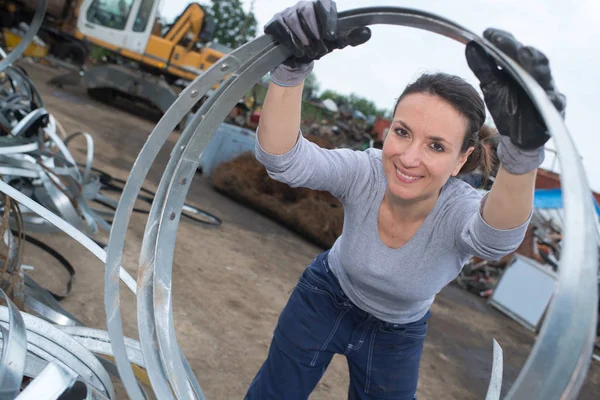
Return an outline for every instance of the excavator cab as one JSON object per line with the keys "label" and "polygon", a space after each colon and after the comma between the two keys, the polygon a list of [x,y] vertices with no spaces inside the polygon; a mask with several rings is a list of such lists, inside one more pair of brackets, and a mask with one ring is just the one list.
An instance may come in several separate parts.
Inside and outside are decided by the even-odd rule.
{"label": "excavator cab", "polygon": [[159,1],[155,0],[84,0],[80,6],[77,24],[77,28],[84,36],[100,46],[116,51],[127,51],[142,55],[146,49],[157,13]]}
{"label": "excavator cab", "polygon": [[175,20],[164,34],[158,34],[155,28],[160,0],[83,0],[79,9],[77,27],[87,40],[127,58],[140,62],[145,67],[157,68],[176,79],[192,80],[220,59],[225,52],[223,47],[205,45],[214,38],[216,26],[198,3],[191,3]]}

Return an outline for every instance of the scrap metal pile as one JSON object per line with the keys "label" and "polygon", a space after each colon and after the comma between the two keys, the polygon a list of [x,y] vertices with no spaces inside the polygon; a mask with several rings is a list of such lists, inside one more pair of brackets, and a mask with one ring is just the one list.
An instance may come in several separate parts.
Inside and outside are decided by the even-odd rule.
{"label": "scrap metal pile", "polygon": [[[100,193],[101,183],[98,175],[92,173],[93,151],[93,141],[91,135],[82,131],[67,137],[59,122],[45,109],[41,98],[34,85],[22,69],[10,66],[0,72],[0,129],[2,133],[0,137],[0,172],[4,181],[26,194],[40,204],[58,214],[78,229],[94,236],[102,229],[108,232],[111,226],[103,219],[105,213],[91,207],[90,202],[97,199],[101,201],[105,200]],[[54,227],[24,207],[22,211],[26,230],[34,232],[46,232],[57,231]],[[82,135],[87,141],[87,159],[82,172],[67,146],[71,140]]]}
{"label": "scrap metal pile", "polygon": [[[44,234],[63,231],[76,239],[104,261],[104,244],[97,240],[101,233],[108,234],[125,182],[93,167],[94,143],[91,134],[79,131],[68,136],[62,126],[44,106],[42,97],[24,69],[12,64],[30,41],[35,39],[35,31],[30,30],[14,51],[7,55],[1,49],[0,91],[0,197],[0,293],[0,344],[0,399],[39,399],[63,398],[78,399],[115,399],[115,393],[111,377],[119,378],[119,373],[113,361],[113,348],[107,331],[88,328],[76,317],[63,308],[59,302],[70,293],[75,269],[61,254],[27,233]],[[60,262],[70,274],[65,294],[58,295],[46,289],[27,274],[22,263],[25,242],[38,246]],[[123,337],[125,356],[136,369],[136,381],[145,398],[153,398],[139,342]],[[217,217],[184,203],[182,215],[201,224],[216,226],[221,222]],[[156,193],[141,187],[142,192],[136,197],[132,211],[147,213]],[[78,163],[67,146],[80,135],[87,144],[85,163]],[[135,281],[123,271],[123,279],[129,288],[135,292]],[[31,28],[37,30],[44,7],[40,7]]]}
{"label": "scrap metal pile", "polygon": [[326,119],[318,122],[314,122],[303,126],[302,131],[308,136],[318,137],[322,138],[334,148],[349,148],[359,150],[363,149],[365,145],[370,143],[373,139],[372,135],[368,133],[369,129],[368,123],[364,119],[354,118],[340,114],[333,119]]}
{"label": "scrap metal pile", "polygon": [[542,267],[557,274],[563,237],[560,227],[541,210],[534,209],[532,219],[522,243],[515,252],[498,260],[484,260],[473,256],[465,265],[456,279],[456,283],[461,287],[479,296],[487,298],[492,296],[496,287],[504,272],[516,260],[515,253],[533,260]]}
{"label": "scrap metal pile", "polygon": [[[0,359],[0,397],[26,399],[82,398],[91,399],[115,399],[111,378],[119,379],[131,399],[204,399],[202,390],[177,342],[172,309],[172,271],[177,228],[186,206],[184,201],[204,150],[220,124],[239,98],[270,70],[290,55],[267,36],[261,36],[225,56],[183,90],[148,138],[131,170],[115,210],[106,251],[79,228],[92,228],[95,215],[84,206],[97,194],[97,183],[89,168],[79,173],[56,137],[52,137],[50,116],[32,106],[29,110],[17,107],[6,132],[11,162],[4,167],[20,169],[8,173],[14,186],[0,179],[0,192],[5,194],[5,211],[16,201],[30,215],[36,214],[80,243],[105,265],[104,296],[108,331],[88,329],[62,309],[50,295],[40,289],[27,313],[5,296],[6,306],[0,307],[0,333],[2,337]],[[559,281],[553,303],[527,362],[507,394],[508,398],[544,399],[577,397],[590,362],[597,297],[595,284],[597,253],[595,226],[588,221],[592,206],[586,200],[589,190],[579,159],[561,118],[532,78],[520,72],[508,58],[467,30],[439,17],[415,10],[388,7],[347,11],[340,14],[339,25],[345,29],[377,23],[413,26],[444,34],[463,43],[476,38],[512,74],[518,77],[521,85],[541,112],[562,155],[569,234],[564,237]],[[137,282],[121,265],[128,225],[148,173],[171,133],[202,97],[217,84],[217,88],[196,112],[174,146],[149,211],[138,266]],[[139,341],[124,337],[120,309],[120,280],[135,295]],[[18,230],[13,237],[6,228],[2,239],[8,247],[2,266],[4,273],[19,274]],[[494,341],[494,360],[487,399],[499,399],[502,385],[502,352]],[[62,202],[69,203],[69,210],[84,222],[79,224],[60,215]],[[25,135],[10,135],[20,123],[38,128],[20,129]],[[51,191],[62,194],[59,208],[52,199]],[[25,150],[16,151],[13,140],[21,140]],[[14,297],[23,291],[14,285],[9,288]],[[20,220],[16,211],[5,215]],[[38,306],[45,311],[36,315],[33,311]]]}

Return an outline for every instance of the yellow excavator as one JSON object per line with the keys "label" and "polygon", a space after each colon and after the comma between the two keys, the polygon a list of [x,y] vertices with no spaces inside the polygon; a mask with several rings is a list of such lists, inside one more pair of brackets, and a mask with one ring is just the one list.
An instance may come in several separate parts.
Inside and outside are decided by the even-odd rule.
{"label": "yellow excavator", "polygon": [[[231,49],[212,41],[217,26],[198,3],[190,3],[171,25],[161,26],[158,16],[161,0],[47,0],[46,16],[39,35],[50,47],[50,53],[59,58],[68,60],[73,64],[83,66],[93,45],[105,49],[108,54],[105,61],[84,67],[77,75],[92,96],[106,100],[116,95],[147,103],[165,112],[176,98],[181,88],[201,74]],[[34,0],[0,0],[0,23],[5,30],[24,22],[31,21],[38,2]],[[69,84],[69,78],[59,79],[53,81],[58,84]]]}

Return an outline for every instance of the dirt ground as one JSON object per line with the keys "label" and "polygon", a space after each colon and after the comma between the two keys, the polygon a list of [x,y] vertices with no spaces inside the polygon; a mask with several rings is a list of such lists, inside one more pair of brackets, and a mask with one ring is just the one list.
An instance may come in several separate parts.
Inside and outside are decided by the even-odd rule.
{"label": "dirt ground", "polygon": [[[197,173],[186,201],[219,216],[223,222],[218,228],[210,228],[185,220],[180,223],[173,269],[174,316],[178,340],[208,399],[241,399],[266,355],[277,318],[303,269],[321,250],[278,224],[214,191],[207,178]],[[511,387],[530,351],[536,337],[520,325],[494,309],[483,300],[451,285],[442,291],[433,305],[429,331],[422,360],[418,393],[419,399],[481,399],[485,397],[492,363],[492,338],[496,339],[504,350],[504,394]],[[124,180],[156,121],[123,111],[124,105],[111,106],[94,101],[80,88],[57,89],[45,83],[57,72],[49,67],[22,63],[39,87],[47,108],[65,127],[68,133],[79,131],[89,132],[94,138],[94,166]],[[62,234],[37,234],[40,238],[58,250],[75,266],[77,273],[71,295],[61,303],[90,327],[106,329],[103,296],[103,265],[76,242]],[[36,267],[32,274],[38,282],[58,292],[63,290],[66,273],[37,248],[27,246],[25,263]],[[343,399],[347,396],[348,373],[344,358],[338,355],[334,360],[310,399]],[[145,215],[134,213],[128,234],[123,262],[134,278],[145,224]],[[135,299],[122,284],[121,299],[125,334],[137,339]],[[151,171],[145,186],[155,191],[178,134],[173,134]],[[596,400],[600,391],[600,363],[593,361],[579,399]],[[85,160],[84,140],[77,139],[73,146],[74,157]],[[122,390],[118,398],[127,398]]]}

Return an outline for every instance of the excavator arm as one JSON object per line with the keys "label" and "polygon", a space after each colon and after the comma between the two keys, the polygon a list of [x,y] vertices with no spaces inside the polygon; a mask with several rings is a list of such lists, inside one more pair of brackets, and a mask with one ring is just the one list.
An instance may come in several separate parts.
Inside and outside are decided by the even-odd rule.
{"label": "excavator arm", "polygon": [[204,11],[198,3],[191,3],[186,8],[182,14],[178,17],[164,36],[164,39],[175,44],[179,43],[187,36],[194,39],[189,41],[187,48],[191,49],[195,41],[199,39],[204,23],[206,16]]}
{"label": "excavator arm", "polygon": [[152,65],[159,63],[165,65],[169,74],[183,79],[192,80],[222,57],[224,53],[220,50],[208,47],[204,44],[213,38],[215,27],[214,23],[198,3],[191,3],[186,8],[175,20],[164,35],[160,36],[154,34],[150,36],[144,56],[145,63]]}

